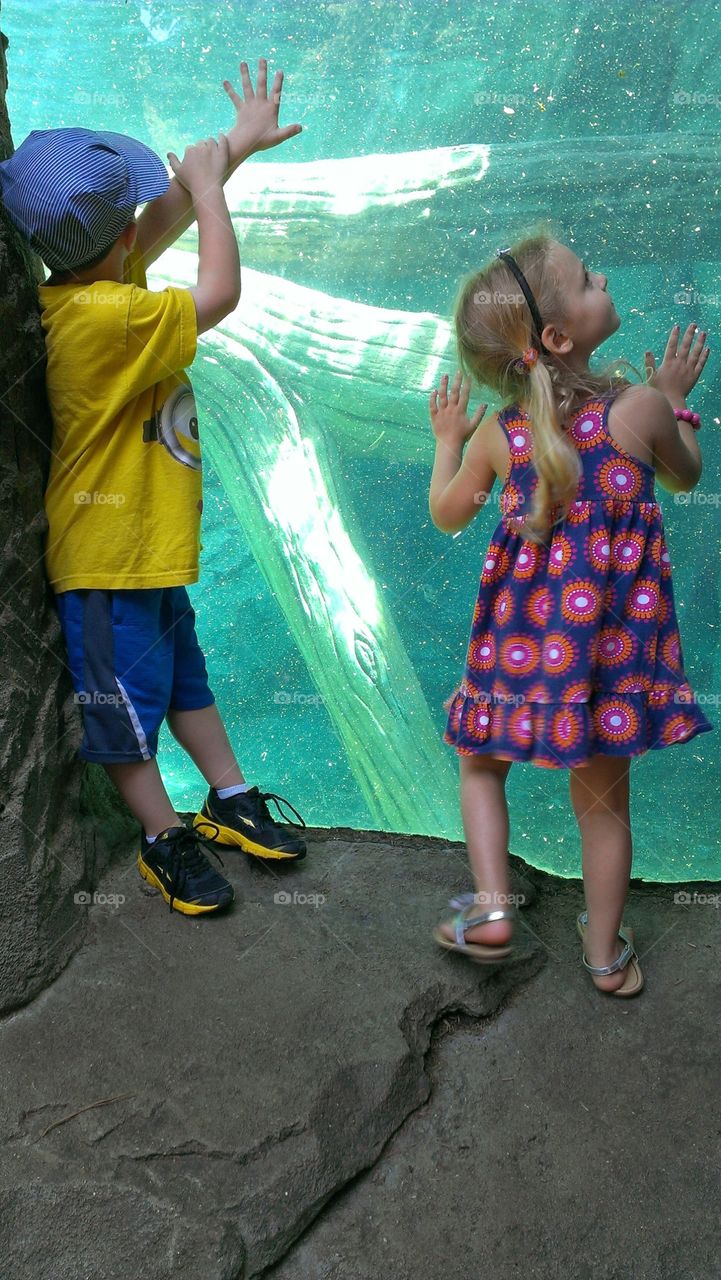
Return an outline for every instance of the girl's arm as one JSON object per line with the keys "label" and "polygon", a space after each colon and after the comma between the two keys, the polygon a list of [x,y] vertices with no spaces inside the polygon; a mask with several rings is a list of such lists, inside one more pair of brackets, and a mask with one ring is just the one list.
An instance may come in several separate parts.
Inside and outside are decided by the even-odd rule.
{"label": "girl's arm", "polygon": [[[495,414],[479,428],[488,405],[482,404],[470,420],[466,413],[470,391],[470,378],[463,381],[461,373],[457,372],[449,393],[447,374],[442,380],[440,389],[431,393],[429,408],[432,428],[436,439],[436,451],[429,495],[429,511],[434,524],[441,532],[456,533],[467,525],[490,495],[497,474],[488,457],[488,435],[495,425]],[[470,441],[463,455],[465,442]]]}

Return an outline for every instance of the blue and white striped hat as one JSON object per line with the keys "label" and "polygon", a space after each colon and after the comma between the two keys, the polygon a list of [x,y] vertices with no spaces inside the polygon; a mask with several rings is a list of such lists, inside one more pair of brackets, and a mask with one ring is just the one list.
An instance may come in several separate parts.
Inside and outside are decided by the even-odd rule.
{"label": "blue and white striped hat", "polygon": [[126,135],[77,127],[32,131],[8,159],[0,163],[0,193],[9,218],[50,268],[61,271],[77,268],[108,251],[134,215],[138,204],[163,194],[171,184],[164,164],[148,146]]}

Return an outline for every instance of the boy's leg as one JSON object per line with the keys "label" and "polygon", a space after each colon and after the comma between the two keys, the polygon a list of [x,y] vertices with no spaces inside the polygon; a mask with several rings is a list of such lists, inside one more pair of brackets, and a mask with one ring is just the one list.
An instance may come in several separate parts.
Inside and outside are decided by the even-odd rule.
{"label": "boy's leg", "polygon": [[187,829],[169,800],[156,763],[158,732],[168,708],[173,684],[175,638],[173,600],[166,589],[85,589],[58,595],[58,610],[67,648],[72,681],[82,707],[84,733],[80,757],[102,765],[149,838],[175,827],[180,829],[150,844],[142,837],[137,869],[146,881],[160,890],[170,907],[191,915],[217,911],[233,901],[233,886],[215,870],[199,849],[195,834]]}
{"label": "boy's leg", "polygon": [[[193,822],[206,838],[241,847],[244,851],[261,857],[278,858],[303,858],[307,849],[303,840],[289,829],[287,822],[279,823],[271,817],[265,800],[272,794],[261,792],[258,786],[249,787],[237,762],[208,683],[204,657],[199,645],[194,625],[195,616],[185,588],[173,588],[173,599],[176,621],[172,691],[165,717],[172,734],[194,762],[208,783],[210,790]],[[231,796],[219,796],[217,791],[232,791]],[[279,798],[273,797],[280,810]]]}
{"label": "boy's leg", "polygon": [[[148,836],[181,823],[162,782],[155,756],[158,727],[162,720],[171,686],[163,693],[162,685],[172,667],[172,640],[165,632],[166,621],[154,616],[162,607],[163,590],[135,591],[97,590],[76,590],[56,595],[55,599],[68,653],[68,664],[82,710],[85,734],[80,757],[102,764],[131,811]],[[153,708],[144,685],[158,685],[158,704]],[[112,755],[128,757],[108,763]]]}
{"label": "boy's leg", "polygon": [[103,765],[133,815],[141,824],[146,835],[152,837],[169,827],[182,825],[182,820],[173,808],[162,781],[156,758],[146,761]]}
{"label": "boy's leg", "polygon": [[193,710],[169,709],[166,717],[171,733],[188,754],[211,787],[221,789],[242,784],[245,780],[236,760],[216,704]]}
{"label": "boy's leg", "polygon": [[220,789],[243,785],[245,781],[234,754],[208,682],[206,663],[195,631],[195,614],[185,587],[172,588],[168,594],[173,610],[174,653],[172,686],[165,718],[172,734],[194,762],[210,787]]}

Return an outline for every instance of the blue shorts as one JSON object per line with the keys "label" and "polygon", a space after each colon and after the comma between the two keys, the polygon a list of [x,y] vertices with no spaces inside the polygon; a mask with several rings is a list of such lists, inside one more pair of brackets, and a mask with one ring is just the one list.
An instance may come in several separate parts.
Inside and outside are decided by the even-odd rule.
{"label": "blue shorts", "polygon": [[195,710],[215,703],[208,683],[206,665],[195,631],[195,616],[185,586],[152,589],[76,589],[54,595],[66,646],[76,702],[81,705],[84,735],[78,755],[85,760],[103,764],[149,760],[157,754],[158,732],[168,710]]}

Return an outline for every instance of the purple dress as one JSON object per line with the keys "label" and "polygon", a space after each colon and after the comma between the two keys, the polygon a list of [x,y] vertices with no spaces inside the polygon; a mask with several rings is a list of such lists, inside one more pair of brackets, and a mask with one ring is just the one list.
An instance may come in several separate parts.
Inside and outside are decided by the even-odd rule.
{"label": "purple dress", "polygon": [[[512,404],[497,417],[509,440],[510,460],[501,497],[502,518],[492,536],[482,572],[462,682],[444,705],[449,714],[444,740],[464,756],[481,753],[550,768],[577,767],[596,754],[627,757],[686,741],[714,728],[698,706],[686,678],[661,510],[655,499],[653,467],[627,454],[605,429],[609,410],[617,391],[585,402],[569,420],[568,433],[579,453],[583,471],[575,498],[564,520],[551,529],[545,545],[524,538],[520,526],[538,480],[532,465],[532,434],[528,415]],[[559,502],[550,513],[557,518],[562,506]]]}

